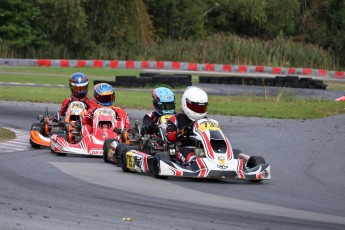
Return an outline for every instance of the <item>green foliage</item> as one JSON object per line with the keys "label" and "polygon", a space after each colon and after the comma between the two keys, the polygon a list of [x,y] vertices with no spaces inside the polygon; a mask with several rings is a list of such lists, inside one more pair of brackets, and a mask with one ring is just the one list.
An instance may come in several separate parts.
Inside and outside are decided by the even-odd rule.
{"label": "green foliage", "polygon": [[84,9],[81,5],[81,0],[58,0],[60,1],[52,0],[42,0],[40,4],[42,11],[42,27],[45,28],[46,35],[49,41],[56,46],[60,46],[67,49],[71,56],[70,58],[78,57],[83,58],[87,58],[84,51],[87,50],[94,45],[90,38],[89,34],[87,30],[87,17]]}
{"label": "green foliage", "polygon": [[[299,66],[321,68],[334,67],[338,69],[345,65],[344,39],[345,33],[345,2],[340,0],[199,0],[52,0],[2,0],[0,6],[0,57],[23,58],[89,59],[154,60],[194,61],[203,62],[239,64]],[[218,38],[224,36],[230,37],[228,39]],[[216,44],[216,42],[226,42],[223,44]]]}
{"label": "green foliage", "polygon": [[2,0],[0,7],[0,38],[3,40],[8,40],[10,46],[16,49],[21,49],[23,53],[32,47],[38,47],[44,43],[42,30],[39,26],[39,19],[41,12],[37,4],[37,0],[29,0],[25,1],[21,0]]}

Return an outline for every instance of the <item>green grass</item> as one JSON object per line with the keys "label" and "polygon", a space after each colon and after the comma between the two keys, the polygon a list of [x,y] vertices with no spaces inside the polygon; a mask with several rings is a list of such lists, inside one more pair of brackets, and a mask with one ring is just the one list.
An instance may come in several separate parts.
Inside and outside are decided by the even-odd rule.
{"label": "green grass", "polygon": [[10,130],[0,127],[0,142],[2,141],[6,141],[14,139],[16,136],[14,132]]}
{"label": "green grass", "polygon": [[[298,119],[306,119],[326,117],[342,113],[345,113],[345,103],[339,103],[332,101],[300,99],[294,96],[290,89],[283,89],[276,95],[260,97],[252,95],[232,96],[219,96],[209,95],[209,114],[218,114],[236,116],[245,116],[275,118]],[[139,71],[133,70],[102,69],[88,68],[56,68],[34,67],[0,67],[0,82],[36,83],[68,85],[68,77],[73,73],[78,71],[86,73],[91,81],[90,88],[92,88],[92,80],[113,80],[115,75],[139,75]],[[55,103],[60,104],[70,93],[69,88],[30,87],[26,86],[0,86],[0,100],[11,101],[25,101],[49,103]],[[124,108],[147,109],[152,109],[151,92],[131,91],[120,89],[116,89],[116,105]],[[332,82],[331,88],[339,90],[345,88],[345,83],[338,83]],[[176,94],[177,110],[181,112],[181,94]],[[6,73],[11,71],[11,74]]]}
{"label": "green grass", "polygon": [[[288,92],[281,95],[268,97],[242,96],[238,97],[220,96],[209,95],[209,114],[218,114],[236,116],[249,116],[273,118],[300,119],[306,119],[326,117],[342,113],[345,113],[345,103],[338,103],[333,101],[311,100],[304,100],[292,97]],[[69,88],[46,88],[28,87],[6,86],[2,86],[0,92],[0,100],[13,101],[26,101],[52,103],[61,103],[65,97],[69,95]],[[116,90],[116,100],[115,105],[126,108],[145,109],[152,109],[151,92],[138,92],[122,90]],[[181,112],[181,94],[176,94],[177,110]]]}

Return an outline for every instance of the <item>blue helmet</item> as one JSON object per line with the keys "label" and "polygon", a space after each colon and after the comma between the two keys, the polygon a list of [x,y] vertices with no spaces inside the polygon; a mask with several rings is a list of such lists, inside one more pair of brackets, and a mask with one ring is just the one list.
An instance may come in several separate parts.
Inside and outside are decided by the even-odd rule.
{"label": "blue helmet", "polygon": [[154,89],[152,93],[153,103],[154,108],[156,112],[160,115],[167,114],[174,114],[175,112],[175,97],[173,92],[169,89],[165,87],[161,87]]}
{"label": "blue helmet", "polygon": [[115,94],[114,90],[112,86],[106,83],[100,83],[94,86],[94,93],[93,91],[94,98],[97,103],[102,105],[105,106],[112,106],[115,101]]}
{"label": "blue helmet", "polygon": [[87,95],[88,91],[88,79],[86,75],[82,73],[78,72],[73,74],[72,74],[69,79],[69,86],[71,90],[72,95],[79,98],[83,98]]}

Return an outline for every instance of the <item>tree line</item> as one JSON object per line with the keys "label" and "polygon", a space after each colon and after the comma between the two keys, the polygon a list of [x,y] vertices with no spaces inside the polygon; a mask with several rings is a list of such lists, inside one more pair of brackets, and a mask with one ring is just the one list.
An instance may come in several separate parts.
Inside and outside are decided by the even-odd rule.
{"label": "tree line", "polygon": [[[1,0],[0,9],[0,56],[12,56],[29,58],[114,59],[132,60],[165,58],[160,56],[162,48],[169,50],[169,44],[199,44],[198,51],[212,53],[212,46],[217,47],[216,40],[220,37],[225,37],[217,41],[229,41],[229,36],[231,41],[223,52],[235,53],[241,56],[243,52],[238,52],[241,43],[255,42],[262,44],[262,48],[258,49],[258,56],[263,49],[268,50],[281,41],[292,45],[296,51],[291,51],[297,54],[301,46],[315,50],[323,55],[326,53],[330,62],[327,67],[339,68],[345,65],[345,0],[340,0]],[[198,59],[198,54],[189,57],[188,50],[180,51],[178,47],[173,45],[174,49],[168,52],[179,53],[170,57],[180,59],[192,59],[214,63],[218,61],[236,61],[216,59],[220,55],[226,57],[228,54],[210,55],[209,61],[205,54],[202,60]],[[287,60],[281,64],[290,65],[300,64]],[[254,57],[250,62],[241,64],[257,64]],[[273,57],[267,57],[266,62],[270,61]],[[283,53],[277,56],[289,57]],[[246,58],[242,57],[240,61],[245,62]],[[203,50],[203,46],[207,46],[208,50]],[[322,65],[319,61],[314,65]],[[236,45],[230,45],[235,41]],[[280,46],[284,48],[291,46]]]}

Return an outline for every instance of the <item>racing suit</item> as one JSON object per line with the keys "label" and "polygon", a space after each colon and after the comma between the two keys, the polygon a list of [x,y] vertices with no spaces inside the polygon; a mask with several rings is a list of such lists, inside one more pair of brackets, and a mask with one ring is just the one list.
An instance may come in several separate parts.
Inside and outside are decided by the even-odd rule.
{"label": "racing suit", "polygon": [[143,135],[148,134],[153,135],[157,133],[157,124],[156,124],[160,116],[157,112],[153,111],[151,112],[146,114],[143,118],[143,123],[141,132]]}
{"label": "racing suit", "polygon": [[88,98],[87,96],[83,98],[79,98],[74,96],[71,94],[69,98],[65,98],[63,102],[62,103],[59,113],[60,113],[60,116],[65,116],[66,111],[69,103],[73,101],[79,101],[84,102],[86,106],[86,110],[90,109],[88,108],[96,107],[97,105],[95,101],[91,98]]}
{"label": "racing suit", "polygon": [[171,117],[167,122],[166,134],[167,140],[171,142],[175,142],[180,141],[181,145],[180,144],[179,149],[176,153],[176,159],[181,162],[185,164],[187,164],[196,158],[194,151],[196,143],[190,130],[189,131],[185,131],[186,129],[193,121],[187,117],[184,113],[179,113],[174,116]]}
{"label": "racing suit", "polygon": [[[85,115],[82,121],[83,127],[83,128],[82,132],[84,136],[87,135],[92,134],[93,130],[92,125],[93,125],[93,121],[94,111],[98,108],[100,108],[97,106],[95,107],[93,107],[88,110],[86,116]],[[112,108],[115,112],[116,113],[117,127],[122,127],[124,123],[124,128],[127,129],[131,128],[130,127],[130,121],[129,117],[127,113],[124,109],[118,107],[112,106],[108,108]]]}

